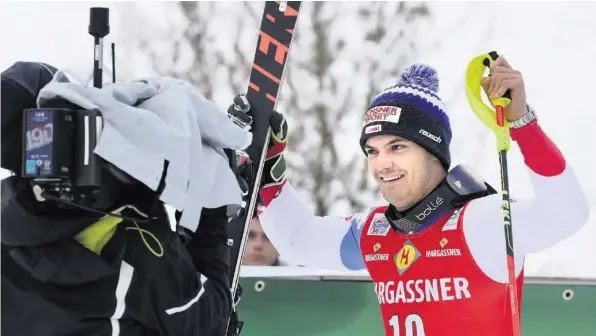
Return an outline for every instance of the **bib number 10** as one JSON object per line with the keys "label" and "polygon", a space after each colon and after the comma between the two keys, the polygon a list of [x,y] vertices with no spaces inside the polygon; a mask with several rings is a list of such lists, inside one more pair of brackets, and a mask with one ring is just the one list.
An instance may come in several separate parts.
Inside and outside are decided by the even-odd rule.
{"label": "bib number 10", "polygon": [[[393,329],[393,336],[426,336],[422,319],[419,315],[415,314],[411,314],[406,316],[403,322],[403,328],[400,322],[400,317],[397,315],[393,315],[389,320],[389,324]],[[402,331],[404,332],[402,335]]]}

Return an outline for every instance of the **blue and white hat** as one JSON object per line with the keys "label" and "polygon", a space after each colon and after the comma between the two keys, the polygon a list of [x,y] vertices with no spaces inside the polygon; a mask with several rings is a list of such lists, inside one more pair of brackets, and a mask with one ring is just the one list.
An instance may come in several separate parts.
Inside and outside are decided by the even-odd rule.
{"label": "blue and white hat", "polygon": [[429,66],[421,64],[414,64],[406,69],[401,75],[395,86],[389,87],[375,97],[369,106],[363,120],[360,142],[362,149],[369,138],[379,135],[396,135],[412,141],[423,147],[440,160],[445,170],[449,169],[451,162],[449,146],[452,138],[452,133],[449,118],[446,112],[446,106],[438,96],[439,83],[436,70]]}

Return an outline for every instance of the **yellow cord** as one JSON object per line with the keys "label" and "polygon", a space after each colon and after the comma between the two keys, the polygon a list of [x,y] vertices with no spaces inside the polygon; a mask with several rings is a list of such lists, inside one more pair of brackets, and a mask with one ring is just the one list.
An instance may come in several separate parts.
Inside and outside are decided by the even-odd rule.
{"label": "yellow cord", "polygon": [[[159,240],[154,234],[147,230],[143,229],[139,226],[137,222],[132,222],[134,223],[136,227],[126,227],[126,230],[134,230],[138,231],[145,245],[149,250],[153,254],[158,257],[162,257],[164,254],[164,250],[162,245]],[[151,246],[148,242],[145,237],[145,234],[149,235],[152,238],[157,242],[158,247],[161,252],[156,252]]]}

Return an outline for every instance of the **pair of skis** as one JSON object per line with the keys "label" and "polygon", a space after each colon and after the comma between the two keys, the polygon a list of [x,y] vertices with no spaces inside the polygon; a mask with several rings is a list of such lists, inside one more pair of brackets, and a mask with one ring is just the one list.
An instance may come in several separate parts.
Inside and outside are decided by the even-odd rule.
{"label": "pair of skis", "polygon": [[255,166],[255,174],[248,184],[248,192],[244,199],[246,205],[241,215],[230,222],[228,231],[229,243],[231,247],[230,262],[230,287],[234,301],[234,310],[228,325],[227,336],[238,336],[244,324],[238,318],[236,308],[242,294],[239,285],[239,278],[252,218],[254,214],[259,193],[266,152],[269,144],[270,128],[269,121],[271,113],[275,110],[292,41],[302,1],[266,1],[261,23],[255,55],[250,76],[246,96],[251,106],[253,142],[245,151]]}

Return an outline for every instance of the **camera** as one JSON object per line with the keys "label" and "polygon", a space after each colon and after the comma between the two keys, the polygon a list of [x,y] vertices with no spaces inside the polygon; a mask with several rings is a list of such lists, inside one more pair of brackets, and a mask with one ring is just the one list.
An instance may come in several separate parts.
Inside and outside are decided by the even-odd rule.
{"label": "camera", "polygon": [[101,170],[104,163],[102,159],[93,153],[99,135],[103,126],[103,120],[99,111],[89,110],[83,110],[74,106],[69,107],[67,102],[57,100],[45,107],[24,110],[23,119],[23,158],[21,176],[32,181],[41,187],[45,192],[52,193],[62,201],[71,202],[88,207],[102,208],[99,192],[102,183]]}
{"label": "camera", "polygon": [[[21,176],[30,181],[41,189],[41,197],[88,210],[104,209],[112,205],[111,192],[106,192],[108,188],[114,188],[114,183],[135,184],[135,180],[127,174],[95,154],[94,149],[103,128],[103,119],[100,110],[86,110],[63,99],[59,98],[41,102],[39,108],[25,109],[23,113],[23,141],[21,169]],[[89,34],[94,37],[94,53],[93,84],[97,89],[102,87],[103,57],[103,38],[109,34],[109,8],[90,8]]]}

